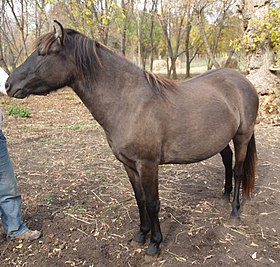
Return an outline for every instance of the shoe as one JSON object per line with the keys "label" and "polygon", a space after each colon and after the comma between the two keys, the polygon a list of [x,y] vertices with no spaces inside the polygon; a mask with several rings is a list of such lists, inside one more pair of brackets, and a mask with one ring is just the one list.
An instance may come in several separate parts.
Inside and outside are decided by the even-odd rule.
{"label": "shoe", "polygon": [[32,241],[37,239],[41,236],[41,232],[37,230],[29,230],[20,235],[12,238],[12,239],[21,240]]}

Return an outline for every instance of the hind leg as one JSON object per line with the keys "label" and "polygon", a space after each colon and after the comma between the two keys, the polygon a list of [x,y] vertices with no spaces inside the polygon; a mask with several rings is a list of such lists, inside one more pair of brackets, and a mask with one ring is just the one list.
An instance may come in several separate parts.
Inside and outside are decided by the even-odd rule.
{"label": "hind leg", "polygon": [[232,175],[233,177],[232,162],[233,154],[231,149],[229,145],[227,145],[227,147],[223,150],[220,152],[225,169],[225,184],[223,196],[225,200],[230,201],[230,195],[232,191]]}
{"label": "hind leg", "polygon": [[245,134],[240,134],[235,136],[233,140],[234,144],[235,152],[235,157],[234,176],[235,182],[234,187],[234,191],[232,204],[232,208],[231,217],[234,218],[238,218],[239,216],[240,202],[240,186],[245,177],[244,168],[244,164],[246,157],[248,144],[251,137],[251,135],[249,136]]}

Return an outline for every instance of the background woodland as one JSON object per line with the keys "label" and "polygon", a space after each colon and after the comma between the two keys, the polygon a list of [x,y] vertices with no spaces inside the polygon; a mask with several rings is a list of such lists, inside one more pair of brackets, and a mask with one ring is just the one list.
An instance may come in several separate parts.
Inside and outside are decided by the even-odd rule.
{"label": "background woodland", "polygon": [[[280,49],[280,17],[279,0],[270,1],[266,0],[178,0],[87,0],[83,1],[71,0],[0,0],[0,65],[8,74],[14,69],[32,52],[35,40],[41,35],[53,29],[53,19],[59,20],[65,27],[73,28],[97,40],[110,47],[144,69],[152,71],[158,71],[173,79],[192,77],[191,68],[195,66],[206,66],[207,69],[223,67],[232,67],[237,68],[247,75],[256,87],[261,96],[270,96],[264,98],[264,105],[265,113],[280,114],[278,66]],[[280,120],[278,115],[272,122]]]}

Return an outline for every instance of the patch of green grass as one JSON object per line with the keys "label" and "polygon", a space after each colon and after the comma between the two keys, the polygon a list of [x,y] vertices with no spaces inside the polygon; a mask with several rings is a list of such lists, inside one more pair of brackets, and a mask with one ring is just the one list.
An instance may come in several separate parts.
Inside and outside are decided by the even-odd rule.
{"label": "patch of green grass", "polygon": [[15,106],[8,108],[7,113],[6,111],[7,115],[17,117],[27,118],[30,117],[30,113],[27,108],[18,106]]}
{"label": "patch of green grass", "polygon": [[53,204],[54,202],[54,197],[52,195],[48,195],[46,199],[47,205],[49,205],[49,206]]}
{"label": "patch of green grass", "polygon": [[72,130],[79,130],[81,128],[81,124],[73,124],[71,125],[67,125],[66,128]]}
{"label": "patch of green grass", "polygon": [[86,213],[87,212],[87,208],[85,207],[83,207],[78,205],[73,207],[73,212],[78,213]]}

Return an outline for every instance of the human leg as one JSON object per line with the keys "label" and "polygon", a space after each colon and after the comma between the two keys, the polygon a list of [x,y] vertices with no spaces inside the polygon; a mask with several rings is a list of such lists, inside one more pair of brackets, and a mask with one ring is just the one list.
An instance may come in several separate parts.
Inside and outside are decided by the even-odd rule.
{"label": "human leg", "polygon": [[23,221],[21,213],[21,196],[17,186],[17,183],[12,164],[8,151],[6,143],[6,139],[1,130],[0,131],[0,207],[1,219],[4,230],[8,237],[15,237],[20,235],[28,231],[28,228]]}

